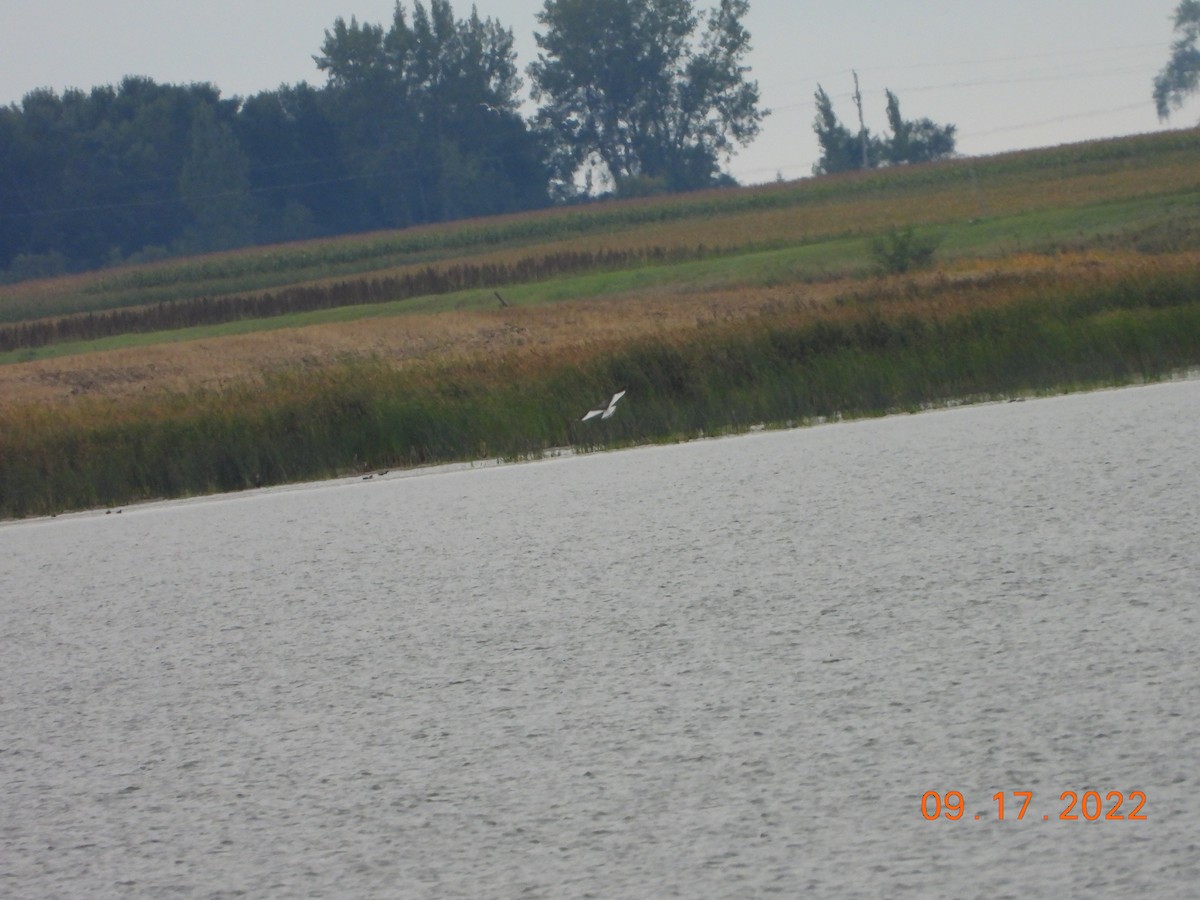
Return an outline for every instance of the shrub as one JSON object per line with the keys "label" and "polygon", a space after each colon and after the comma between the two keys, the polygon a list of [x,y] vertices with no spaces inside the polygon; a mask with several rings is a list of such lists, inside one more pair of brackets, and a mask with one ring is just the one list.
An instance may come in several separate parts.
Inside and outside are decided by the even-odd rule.
{"label": "shrub", "polygon": [[933,237],[917,235],[912,226],[901,229],[893,229],[886,234],[874,239],[871,244],[871,255],[884,274],[903,274],[915,269],[925,268],[930,265],[937,248],[939,241]]}

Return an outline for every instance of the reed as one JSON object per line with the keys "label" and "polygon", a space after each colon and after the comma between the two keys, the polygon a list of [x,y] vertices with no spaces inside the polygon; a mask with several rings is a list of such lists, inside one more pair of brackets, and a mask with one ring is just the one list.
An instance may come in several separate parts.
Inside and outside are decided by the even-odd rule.
{"label": "reed", "polygon": [[[0,411],[0,516],[20,516],[265,485],[381,468],[490,457],[521,458],[566,445],[590,449],[740,430],[758,423],[797,424],[823,417],[869,415],[924,407],[957,398],[984,397],[1155,379],[1200,361],[1200,268],[1183,263],[1140,267],[1114,278],[1081,279],[1068,273],[1023,278],[929,279],[922,283],[880,280],[829,308],[788,307],[760,316],[580,347],[466,356],[420,366],[397,367],[381,359],[359,360],[313,370],[292,369],[271,373],[259,384],[151,396],[136,401],[88,400],[54,411],[27,403]],[[630,392],[618,415],[604,423],[580,423],[580,413],[618,387]]]}
{"label": "reed", "polygon": [[[0,516],[22,516],[444,461],[532,456],[562,445],[587,450],[837,416],[871,415],[958,400],[1155,379],[1200,363],[1200,133],[1187,132],[757,188],[606,204],[229,254],[0,289],[0,340],[13,345],[0,368]],[[937,270],[870,277],[871,237],[892,234],[913,242],[882,247],[910,263],[917,241],[938,237]],[[620,387],[630,394],[613,420],[581,423],[582,412]],[[510,307],[479,310],[479,298],[504,284]],[[109,343],[115,349],[93,354],[83,339]]]}

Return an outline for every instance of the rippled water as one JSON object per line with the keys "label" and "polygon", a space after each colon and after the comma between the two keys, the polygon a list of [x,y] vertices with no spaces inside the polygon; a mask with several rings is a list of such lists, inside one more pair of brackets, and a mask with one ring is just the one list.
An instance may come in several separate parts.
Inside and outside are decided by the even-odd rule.
{"label": "rippled water", "polygon": [[[0,537],[0,895],[17,897],[192,896],[621,897],[1191,895],[1200,879],[1200,670],[1198,666],[1200,382],[1193,381],[508,466],[407,474],[3,525]],[[1066,791],[1145,792],[1144,821],[1059,821]],[[920,800],[927,790],[966,795],[963,819],[925,821]],[[994,793],[1009,792],[1006,820],[997,822]],[[1011,791],[1035,792],[1025,820]]]}

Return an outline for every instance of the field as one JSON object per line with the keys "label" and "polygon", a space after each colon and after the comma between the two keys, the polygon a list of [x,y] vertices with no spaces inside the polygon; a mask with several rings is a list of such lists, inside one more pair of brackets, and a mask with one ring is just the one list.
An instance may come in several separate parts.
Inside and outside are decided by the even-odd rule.
{"label": "field", "polygon": [[[1200,364],[1200,132],[1180,132],[760,187],[612,203],[229,253],[0,287],[0,516],[23,516],[441,461],[535,455],[563,445],[591,449],[956,402],[1161,378]],[[621,387],[630,392],[617,417],[581,424],[580,414]]]}

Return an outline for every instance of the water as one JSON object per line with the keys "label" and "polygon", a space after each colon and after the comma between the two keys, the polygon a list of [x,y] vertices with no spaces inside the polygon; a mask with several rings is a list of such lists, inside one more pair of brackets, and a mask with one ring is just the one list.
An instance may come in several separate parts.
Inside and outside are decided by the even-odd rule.
{"label": "water", "polygon": [[[518,465],[405,474],[0,526],[0,895],[16,897],[621,897],[1191,895],[1200,876],[1200,684],[1198,619],[1200,382],[1192,381]],[[1145,793],[1144,820],[1059,821],[1063,791],[1111,793]],[[929,790],[966,796],[963,819],[925,821],[920,799]],[[1014,790],[1034,793],[1024,820]],[[992,795],[1008,793],[1004,822]]]}

